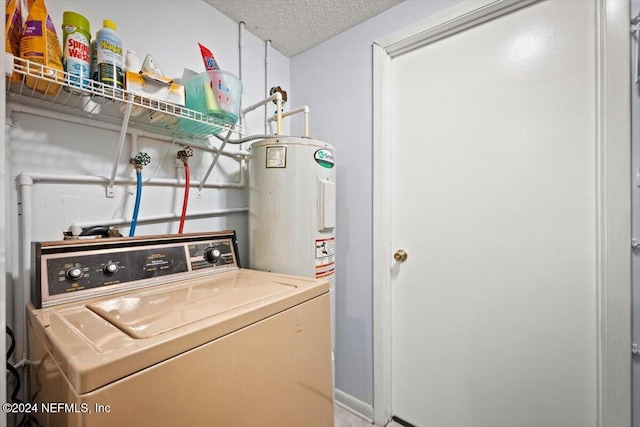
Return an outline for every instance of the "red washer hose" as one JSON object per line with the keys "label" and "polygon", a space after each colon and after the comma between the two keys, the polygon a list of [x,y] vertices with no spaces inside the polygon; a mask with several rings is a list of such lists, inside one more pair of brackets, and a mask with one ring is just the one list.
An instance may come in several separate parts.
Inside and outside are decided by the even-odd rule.
{"label": "red washer hose", "polygon": [[180,222],[179,229],[179,234],[183,234],[184,225],[185,221],[189,195],[190,183],[190,174],[188,162],[184,162],[185,178],[185,186],[183,204]]}

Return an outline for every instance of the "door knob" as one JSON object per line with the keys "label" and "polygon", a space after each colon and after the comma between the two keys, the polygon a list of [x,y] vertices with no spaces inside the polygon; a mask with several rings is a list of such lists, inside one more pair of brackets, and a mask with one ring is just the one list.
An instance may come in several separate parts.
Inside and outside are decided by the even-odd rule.
{"label": "door knob", "polygon": [[395,252],[394,257],[395,261],[399,262],[403,262],[407,260],[408,255],[403,249],[399,249]]}

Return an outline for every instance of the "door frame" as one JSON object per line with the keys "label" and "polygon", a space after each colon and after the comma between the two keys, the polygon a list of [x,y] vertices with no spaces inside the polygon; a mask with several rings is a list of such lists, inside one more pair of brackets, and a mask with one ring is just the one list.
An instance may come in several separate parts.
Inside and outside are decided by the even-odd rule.
{"label": "door frame", "polygon": [[[8,169],[9,163],[7,159],[7,148],[6,148],[9,130],[7,126],[6,111],[6,82],[5,77],[9,71],[13,68],[13,58],[8,61],[7,59],[9,55],[5,53],[3,58],[0,61],[0,110],[0,200],[4,202],[0,209],[0,330],[6,331],[6,289],[13,285],[8,280],[6,263],[8,250],[7,250],[9,226],[8,221],[11,204],[9,201],[9,173]],[[7,402],[7,384],[6,375],[0,380],[0,402]],[[6,341],[0,342],[0,358],[3,364],[7,362],[6,357]],[[5,427],[7,423],[7,418],[5,412],[0,415],[0,427]],[[0,24],[0,31],[5,34],[5,24],[4,21]],[[17,358],[21,358],[20,354]]]}
{"label": "door frame", "polygon": [[[596,297],[597,427],[631,426],[631,182],[630,53],[630,14],[628,0],[595,0],[596,4],[596,124]],[[392,417],[392,379],[391,270],[393,249],[391,232],[392,124],[389,119],[392,115],[391,63],[393,58],[534,3],[539,0],[471,0],[462,3],[373,43],[373,179],[373,313],[374,423],[384,426]]]}

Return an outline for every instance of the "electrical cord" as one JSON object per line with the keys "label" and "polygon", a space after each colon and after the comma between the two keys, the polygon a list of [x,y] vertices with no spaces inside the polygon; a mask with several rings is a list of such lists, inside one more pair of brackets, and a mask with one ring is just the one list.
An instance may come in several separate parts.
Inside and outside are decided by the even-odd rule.
{"label": "electrical cord", "polygon": [[[91,236],[99,236],[107,238],[111,237],[109,233],[109,226],[92,226],[83,229],[79,235],[80,237]],[[119,233],[118,233],[118,238],[123,236]]]}
{"label": "electrical cord", "polygon": [[9,348],[7,351],[7,360],[6,365],[7,369],[15,378],[16,384],[12,393],[11,394],[11,398],[12,402],[21,402],[17,397],[21,384],[19,372],[15,368],[9,361],[10,358],[15,348],[15,336],[13,332],[9,326],[6,326],[6,333],[10,336],[11,342]]}
{"label": "electrical cord", "polygon": [[16,384],[12,393],[11,394],[11,398],[12,402],[21,403],[23,402],[21,400],[17,398],[21,384],[19,372],[13,366],[11,363],[8,362],[6,363],[7,369],[15,378],[16,382]]}
{"label": "electrical cord", "polygon": [[[18,427],[30,427],[31,425],[31,416],[27,414],[25,414],[20,422],[17,426]],[[34,417],[33,421],[36,421],[37,425],[40,425]]]}
{"label": "electrical cord", "polygon": [[[15,349],[16,342],[14,333],[9,326],[6,326],[6,332],[9,336],[11,340],[9,348],[7,351],[6,358],[7,359],[6,366],[7,370],[14,376],[16,383],[14,388],[10,396],[13,403],[24,403],[17,397],[19,392],[21,385],[20,375],[16,368],[9,362],[9,360]],[[29,416],[25,413],[18,425],[18,427],[25,427],[30,426]]]}
{"label": "electrical cord", "polygon": [[6,332],[9,336],[11,339],[11,343],[9,348],[7,351],[6,359],[9,360],[15,348],[15,337],[12,330],[7,326],[6,327]]}
{"label": "electrical cord", "polygon": [[97,235],[105,237],[108,237],[108,227],[106,226],[92,226],[83,229],[79,236],[93,236]]}

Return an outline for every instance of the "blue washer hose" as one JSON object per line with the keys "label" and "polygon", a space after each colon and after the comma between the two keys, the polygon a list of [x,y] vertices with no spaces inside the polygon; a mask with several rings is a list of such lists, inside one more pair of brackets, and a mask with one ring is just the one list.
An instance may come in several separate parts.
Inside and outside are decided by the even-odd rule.
{"label": "blue washer hose", "polygon": [[136,196],[134,209],[133,216],[129,233],[129,238],[134,236],[137,223],[141,198],[142,186],[142,172],[139,168],[136,172],[137,183],[136,186]]}

